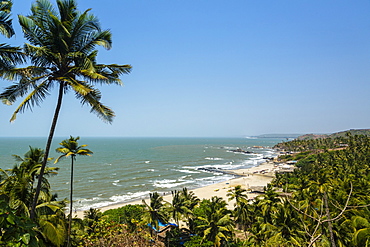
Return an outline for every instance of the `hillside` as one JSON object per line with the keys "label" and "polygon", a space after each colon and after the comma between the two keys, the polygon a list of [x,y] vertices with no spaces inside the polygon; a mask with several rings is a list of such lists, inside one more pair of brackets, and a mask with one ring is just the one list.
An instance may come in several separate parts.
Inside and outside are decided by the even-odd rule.
{"label": "hillside", "polygon": [[363,135],[370,136],[370,129],[352,129],[344,131],[343,131],[330,134],[307,134],[297,137],[298,140],[307,140],[323,138],[329,138],[344,137],[348,132],[352,134],[353,135]]}

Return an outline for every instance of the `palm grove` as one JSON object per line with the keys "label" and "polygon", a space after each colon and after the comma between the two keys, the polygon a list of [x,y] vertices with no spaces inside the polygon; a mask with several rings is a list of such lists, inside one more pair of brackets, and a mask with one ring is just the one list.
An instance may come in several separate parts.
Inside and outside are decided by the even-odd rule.
{"label": "palm grove", "polygon": [[[54,159],[49,157],[50,148],[65,93],[73,92],[81,104],[91,106],[91,111],[107,122],[111,122],[114,116],[113,111],[102,103],[100,91],[93,86],[97,84],[110,84],[121,85],[120,75],[130,73],[130,65],[98,64],[96,46],[102,46],[108,49],[112,46],[111,32],[102,30],[96,18],[90,11],[78,12],[75,0],[58,0],[56,9],[48,0],[38,0],[32,6],[30,15],[18,17],[26,41],[23,48],[0,44],[0,73],[3,78],[15,82],[0,94],[1,101],[9,105],[21,98],[21,102],[10,119],[14,121],[18,113],[41,103],[53,88],[58,88],[58,96],[55,111],[45,149],[30,147],[28,152],[22,156],[14,155],[17,165],[8,170],[0,170],[0,244],[6,246],[149,246],[267,246],[370,246],[370,169],[369,165],[370,149],[370,138],[366,136],[351,136],[312,140],[296,140],[280,144],[275,147],[292,153],[279,158],[286,160],[298,160],[296,169],[293,173],[279,174],[260,196],[251,201],[247,201],[247,191],[238,186],[229,191],[229,200],[235,199],[234,210],[226,208],[227,201],[216,196],[209,200],[201,200],[185,188],[181,191],[172,191],[172,202],[167,202],[156,192],[150,194],[150,198],[141,205],[131,205],[101,213],[94,208],[87,211],[84,219],[72,218],[73,186],[73,169],[79,155],[89,155],[93,152],[78,143],[79,137],[71,137],[61,142],[57,150],[61,155],[54,163],[63,157],[71,159],[71,179],[69,215],[66,200],[59,200],[53,195],[47,177],[57,174],[59,168],[46,165]],[[9,39],[14,33],[10,17],[12,1],[2,1],[0,5],[0,32]],[[158,234],[159,223],[183,223],[186,227],[180,228],[175,226],[164,235]],[[24,67],[18,66],[26,63],[31,65]]]}

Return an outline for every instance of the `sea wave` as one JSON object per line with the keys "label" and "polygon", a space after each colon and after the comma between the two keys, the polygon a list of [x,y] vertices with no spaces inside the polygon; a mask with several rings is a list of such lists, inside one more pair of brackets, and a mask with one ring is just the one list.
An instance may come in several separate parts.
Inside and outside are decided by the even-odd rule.
{"label": "sea wave", "polygon": [[207,186],[212,184],[217,183],[228,180],[234,177],[232,175],[224,174],[219,174],[215,176],[205,177],[195,179],[197,182],[197,187],[202,187]]}
{"label": "sea wave", "polygon": [[158,180],[154,181],[153,186],[159,188],[169,188],[180,187],[186,184],[193,183],[193,181],[189,180],[185,180],[181,181],[177,180],[163,179],[165,180]]}
{"label": "sea wave", "polygon": [[149,196],[150,191],[139,191],[134,193],[128,192],[127,194],[121,195],[115,195],[110,197],[109,199],[113,201],[115,203],[127,202],[129,201],[141,199]]}
{"label": "sea wave", "polygon": [[221,160],[225,160],[222,158],[217,158],[209,157],[204,158],[207,160],[214,160],[218,161]]}
{"label": "sea wave", "polygon": [[[187,170],[181,169],[177,170],[175,169],[174,171],[182,172],[183,173],[187,173],[194,174],[201,173],[199,171],[195,171],[193,167],[190,168],[193,170]],[[184,168],[186,168],[185,166]]]}

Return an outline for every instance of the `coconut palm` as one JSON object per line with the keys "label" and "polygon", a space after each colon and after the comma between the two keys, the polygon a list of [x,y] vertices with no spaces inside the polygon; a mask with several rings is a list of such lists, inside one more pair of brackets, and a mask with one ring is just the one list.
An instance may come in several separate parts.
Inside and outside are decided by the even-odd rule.
{"label": "coconut palm", "polygon": [[193,191],[188,191],[187,188],[183,188],[183,189],[181,192],[182,196],[185,200],[185,206],[187,210],[184,213],[185,218],[186,218],[188,229],[192,232],[194,232],[195,228],[195,224],[194,209],[199,205],[200,199],[195,195]]}
{"label": "coconut palm", "polygon": [[54,87],[58,88],[58,98],[45,150],[45,155],[32,206],[31,217],[34,218],[34,212],[40,191],[41,183],[60,111],[64,94],[69,92],[73,92],[82,105],[89,105],[94,113],[104,121],[111,123],[115,115],[113,111],[101,102],[101,92],[94,85],[110,84],[123,85],[119,77],[130,72],[132,66],[114,64],[106,65],[97,63],[97,53],[96,46],[101,46],[109,50],[112,45],[111,32],[107,30],[101,30],[99,21],[95,16],[89,13],[90,9],[80,13],[77,9],[76,0],[57,0],[57,11],[48,0],[38,0],[31,6],[31,14],[27,16],[19,15],[19,21],[25,36],[29,43],[25,43],[24,52],[30,58],[31,66],[4,71],[0,75],[6,79],[19,81],[6,88],[4,92],[0,94],[0,99],[7,104],[12,104],[19,98],[24,97],[11,118],[11,122],[16,119],[17,114],[42,102]]}
{"label": "coconut palm", "polygon": [[235,199],[235,202],[236,201],[234,206],[235,206],[239,205],[242,201],[246,201],[248,200],[248,196],[244,193],[247,191],[240,186],[242,185],[237,185],[232,189],[228,190],[227,196],[229,197],[229,201]]}
{"label": "coconut palm", "polygon": [[93,208],[89,208],[89,210],[85,211],[84,212],[84,217],[83,221],[87,228],[86,232],[90,235],[91,234],[94,232],[96,225],[96,224],[102,217],[102,212],[98,209]]}
{"label": "coconut palm", "polygon": [[[16,155],[12,155],[20,164],[15,165],[13,168],[3,172],[3,179],[0,183],[0,192],[8,195],[10,199],[10,206],[20,214],[29,216],[29,211],[34,193],[34,183],[40,171],[42,162],[44,155],[43,149],[30,147],[30,149],[23,157]],[[49,202],[52,198],[50,190],[50,185],[47,179],[43,179],[42,188],[40,196],[40,203]],[[44,170],[46,175],[56,175],[58,168],[54,167],[48,167]]]}
{"label": "coconut palm", "polygon": [[200,205],[200,210],[201,214],[196,218],[200,221],[197,227],[200,231],[201,236],[203,236],[203,241],[210,241],[214,243],[214,246],[221,246],[222,242],[232,239],[234,223],[231,218],[230,212],[226,208],[226,202],[222,198],[214,196],[209,200],[203,200]]}
{"label": "coconut palm", "polygon": [[[35,191],[34,187],[34,183],[41,169],[44,152],[42,149],[29,147],[31,149],[22,157],[17,155],[13,155],[19,164],[15,165],[13,169],[5,170],[7,171],[1,170],[2,175],[2,179],[0,183],[0,193],[8,198],[7,203],[16,217],[20,217],[25,219],[29,218],[30,212],[30,208]],[[51,194],[50,185],[45,176],[57,174],[57,168],[53,167],[47,167],[45,170],[45,175],[43,179],[40,196],[40,199],[36,207],[37,217],[34,221],[38,225],[34,229],[38,239],[43,239],[43,242],[47,243],[51,243],[56,246],[60,246],[64,243],[66,234],[65,221],[63,210],[66,203],[55,201],[55,197]]]}
{"label": "coconut palm", "polygon": [[179,225],[179,221],[181,218],[187,211],[185,198],[182,195],[180,191],[178,191],[174,190],[176,191],[171,191],[172,195],[172,202],[170,206],[169,210],[171,213],[173,220],[175,220],[176,224]]}
{"label": "coconut palm", "polygon": [[78,141],[81,137],[77,137],[75,138],[71,136],[69,137],[71,138],[64,140],[60,143],[61,147],[59,147],[55,150],[59,153],[62,153],[62,155],[58,157],[55,161],[55,163],[59,162],[60,159],[66,157],[71,157],[71,167],[70,188],[70,211],[69,218],[68,233],[67,246],[69,246],[70,240],[70,236],[72,220],[73,200],[73,181],[74,163],[75,159],[76,161],[76,156],[90,156],[93,152],[88,149],[84,148],[88,145],[83,145],[79,146]]}
{"label": "coconut palm", "polygon": [[[7,44],[3,43],[0,46],[0,71],[11,69],[15,64],[24,62],[24,55],[19,47],[13,47]],[[6,37],[9,38],[15,34],[12,25],[12,20],[10,17],[10,12],[13,4],[11,0],[7,0],[3,1],[0,1],[0,33]]]}
{"label": "coconut palm", "polygon": [[161,196],[156,192],[149,194],[149,204],[143,199],[142,201],[145,206],[145,212],[144,219],[145,223],[148,223],[157,230],[159,227],[159,222],[166,223],[167,223],[168,217],[166,214],[165,210],[166,206],[167,203],[165,203],[162,196]]}

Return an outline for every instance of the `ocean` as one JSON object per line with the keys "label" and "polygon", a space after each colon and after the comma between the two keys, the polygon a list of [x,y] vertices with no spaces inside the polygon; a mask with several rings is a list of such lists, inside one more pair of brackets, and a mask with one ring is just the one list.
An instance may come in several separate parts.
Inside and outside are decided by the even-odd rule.
{"label": "ocean", "polygon": [[[252,167],[264,162],[267,158],[277,156],[271,147],[284,140],[273,138],[117,138],[103,138],[81,137],[79,145],[88,144],[87,148],[95,153],[89,157],[77,157],[74,173],[74,209],[83,210],[124,202],[128,202],[148,197],[150,192],[167,193],[174,190],[180,190],[185,187],[192,189],[227,180],[234,176],[216,171],[219,169],[228,170]],[[12,168],[16,163],[12,154],[22,156],[29,150],[29,146],[45,148],[46,138],[17,138],[1,137],[0,142],[0,168],[5,169]],[[56,166],[60,168],[58,175],[48,178],[51,184],[53,193],[58,193],[58,199],[69,198],[70,168],[70,158],[65,158],[56,164],[50,163],[49,166]],[[59,142],[66,138],[55,137],[49,157],[57,158],[60,154],[55,152]],[[234,152],[239,148],[249,153]]]}

